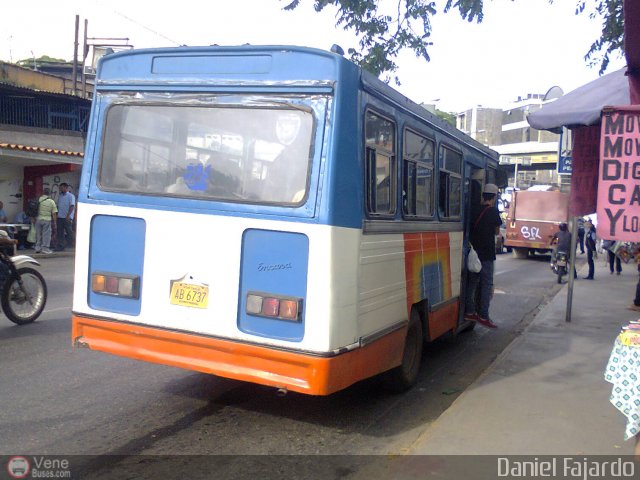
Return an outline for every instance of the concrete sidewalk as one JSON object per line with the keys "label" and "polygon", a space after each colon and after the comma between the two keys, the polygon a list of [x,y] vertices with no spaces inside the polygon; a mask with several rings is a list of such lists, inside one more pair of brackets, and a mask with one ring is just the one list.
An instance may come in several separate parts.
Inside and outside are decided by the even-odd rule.
{"label": "concrete sidewalk", "polygon": [[612,275],[600,256],[596,261],[595,281],[585,280],[586,266],[582,268],[574,285],[571,323],[565,321],[567,294],[566,286],[536,317],[522,335],[512,342],[480,378],[463,393],[440,418],[424,432],[407,453],[437,455],[455,454],[518,455],[626,455],[633,453],[633,440],[624,442],[623,437],[626,419],[609,401],[611,386],[602,376],[614,342],[624,324],[639,318],[640,314],[626,309],[632,302],[638,278],[637,265],[632,262],[623,266],[622,276]]}

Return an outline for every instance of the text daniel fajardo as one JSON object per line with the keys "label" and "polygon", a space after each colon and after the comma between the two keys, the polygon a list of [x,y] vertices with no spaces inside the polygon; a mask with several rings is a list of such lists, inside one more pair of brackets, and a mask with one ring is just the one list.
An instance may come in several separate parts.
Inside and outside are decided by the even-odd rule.
{"label": "text daniel fajardo", "polygon": [[531,460],[517,460],[504,457],[498,457],[498,477],[525,478],[532,478],[541,477],[577,479],[588,480],[618,478],[633,478],[635,465],[633,461],[624,461],[620,458],[613,460],[590,460],[584,457],[580,458],[566,457],[547,457],[543,459],[536,457]]}

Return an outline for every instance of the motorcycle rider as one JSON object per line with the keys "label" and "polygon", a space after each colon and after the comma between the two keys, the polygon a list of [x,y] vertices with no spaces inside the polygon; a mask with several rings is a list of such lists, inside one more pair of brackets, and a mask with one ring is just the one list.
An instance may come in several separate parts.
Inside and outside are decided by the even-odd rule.
{"label": "motorcycle rider", "polygon": [[[559,230],[554,235],[552,239],[552,244],[556,244],[556,248],[552,255],[553,255],[553,263],[555,263],[558,253],[562,252],[566,254],[568,261],[571,244],[571,234],[568,230],[567,223],[563,222],[559,226]],[[574,278],[577,278],[575,267],[574,268]]]}

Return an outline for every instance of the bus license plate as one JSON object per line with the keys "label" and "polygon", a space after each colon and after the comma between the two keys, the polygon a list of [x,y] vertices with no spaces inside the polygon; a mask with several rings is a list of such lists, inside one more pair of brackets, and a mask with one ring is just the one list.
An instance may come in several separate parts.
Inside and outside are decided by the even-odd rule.
{"label": "bus license plate", "polygon": [[208,286],[196,285],[192,284],[175,282],[172,285],[170,297],[170,303],[176,305],[198,308],[207,308],[208,304]]}

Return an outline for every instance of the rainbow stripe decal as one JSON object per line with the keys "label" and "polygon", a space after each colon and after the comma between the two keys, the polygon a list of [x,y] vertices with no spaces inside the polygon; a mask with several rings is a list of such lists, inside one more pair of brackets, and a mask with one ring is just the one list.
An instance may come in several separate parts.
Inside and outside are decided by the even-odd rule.
{"label": "rainbow stripe decal", "polygon": [[408,314],[412,305],[428,298],[430,305],[435,305],[453,297],[452,288],[450,238],[448,232],[431,232],[429,233],[416,233],[404,234],[405,262],[406,287],[407,291],[407,308]]}

